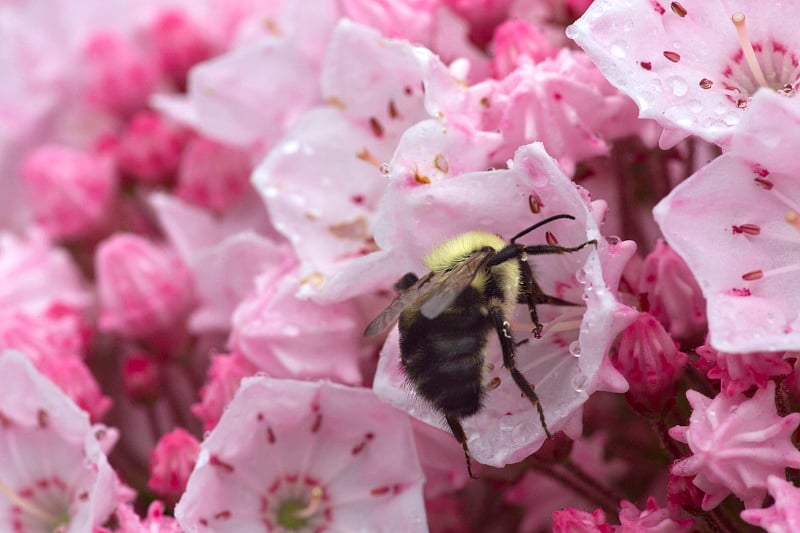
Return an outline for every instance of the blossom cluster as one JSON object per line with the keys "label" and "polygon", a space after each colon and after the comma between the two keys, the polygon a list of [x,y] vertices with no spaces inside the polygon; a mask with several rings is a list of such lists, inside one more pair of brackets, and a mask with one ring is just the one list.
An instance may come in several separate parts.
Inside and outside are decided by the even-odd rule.
{"label": "blossom cluster", "polygon": [[[156,0],[0,1],[0,442],[0,532],[153,533],[268,531],[595,532],[630,533],[796,531],[800,526],[800,201],[796,152],[800,146],[800,41],[795,26],[800,4],[745,0]],[[449,255],[439,245],[469,231],[474,239],[522,246]],[[458,402],[452,409],[420,386],[422,369],[449,368],[428,381]],[[456,291],[453,280],[484,255],[488,257]],[[436,328],[426,303],[439,301],[445,308]],[[434,257],[447,264],[427,278]],[[460,318],[492,325],[465,327]],[[421,338],[407,338],[412,322]]]}

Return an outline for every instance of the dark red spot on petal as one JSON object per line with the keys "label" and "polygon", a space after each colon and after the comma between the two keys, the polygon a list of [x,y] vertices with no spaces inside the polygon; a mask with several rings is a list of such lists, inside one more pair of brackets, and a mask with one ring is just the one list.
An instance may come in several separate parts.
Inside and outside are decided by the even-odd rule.
{"label": "dark red spot on petal", "polygon": [[769,175],[770,172],[764,167],[759,164],[755,163],[757,164],[753,164],[751,168],[754,173],[763,178],[764,178]]}
{"label": "dark red spot on petal", "polygon": [[374,117],[370,117],[369,122],[371,128],[374,135],[379,138],[383,137],[384,133],[384,129],[382,125],[378,119]]}
{"label": "dark red spot on petal", "polygon": [[274,432],[272,428],[268,426],[267,429],[267,437],[268,441],[270,444],[274,444],[276,442],[276,438]]}
{"label": "dark red spot on petal", "polygon": [[702,89],[710,89],[713,85],[713,81],[707,78],[704,78],[700,80],[699,84]]}
{"label": "dark red spot on petal", "polygon": [[314,421],[311,428],[312,433],[315,433],[319,431],[321,424],[322,420],[322,416],[319,412],[314,420]]}
{"label": "dark red spot on petal", "polygon": [[216,455],[212,454],[209,459],[209,464],[212,466],[218,467],[224,471],[231,473],[236,469],[231,465],[223,461]]}
{"label": "dark red spot on petal", "polygon": [[225,520],[229,519],[233,516],[232,515],[231,511],[227,510],[224,510],[219,512],[214,515],[214,518],[218,520]]}
{"label": "dark red spot on petal", "polygon": [[391,490],[392,489],[388,486],[381,486],[383,487],[378,487],[371,489],[370,493],[375,496],[378,496],[388,494]]}
{"label": "dark red spot on petal", "polygon": [[665,58],[672,62],[676,63],[680,61],[681,57],[677,52],[671,51],[664,51],[663,54]]}
{"label": "dark red spot on petal", "polygon": [[736,296],[746,297],[747,296],[751,296],[751,293],[749,289],[745,288],[734,288],[730,289],[729,294]]}
{"label": "dark red spot on petal", "polygon": [[662,15],[665,13],[665,9],[657,2],[653,0],[651,0],[651,4],[655,11],[658,13]]}
{"label": "dark red spot on petal", "polygon": [[638,63],[642,66],[640,67],[648,71],[652,69],[652,63],[648,61],[642,61]]}

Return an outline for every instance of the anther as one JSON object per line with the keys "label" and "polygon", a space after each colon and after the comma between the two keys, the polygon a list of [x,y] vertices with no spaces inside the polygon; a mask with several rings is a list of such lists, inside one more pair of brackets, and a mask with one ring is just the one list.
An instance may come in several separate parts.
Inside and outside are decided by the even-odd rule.
{"label": "anther", "polygon": [[793,227],[798,230],[800,230],[800,214],[793,210],[789,210],[785,215],[785,220]]}
{"label": "anther", "polygon": [[308,504],[305,508],[300,510],[295,513],[295,517],[301,519],[307,519],[314,515],[318,511],[324,496],[324,490],[319,486],[315,486],[311,489],[310,496],[310,500]]}
{"label": "anther", "polygon": [[751,271],[743,275],[742,274],[742,279],[748,281],[752,281],[760,279],[764,276],[763,271],[759,269],[760,270],[757,270]]}
{"label": "anther", "polygon": [[731,19],[736,29],[745,58],[753,76],[757,82],[762,87],[768,87],[768,84],[757,60],[753,46],[747,34],[745,23],[745,14],[738,12],[731,17]]}

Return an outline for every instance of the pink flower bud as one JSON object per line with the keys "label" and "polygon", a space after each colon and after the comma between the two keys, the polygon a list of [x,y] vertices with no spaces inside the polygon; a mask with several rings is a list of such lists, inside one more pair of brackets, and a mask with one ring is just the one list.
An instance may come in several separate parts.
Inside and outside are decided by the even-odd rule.
{"label": "pink flower bud", "polygon": [[147,486],[153,490],[170,505],[174,505],[185,490],[187,481],[194,468],[200,449],[200,444],[196,438],[181,428],[178,428],[163,436],[151,452],[150,477]]}
{"label": "pink flower bud", "polygon": [[123,382],[126,393],[133,401],[145,403],[153,401],[158,397],[162,381],[159,366],[153,357],[143,353],[133,355],[128,357],[123,364]]}
{"label": "pink flower bud", "polygon": [[116,234],[99,245],[95,261],[100,310],[99,326],[101,330],[114,332],[131,337],[150,340],[165,340],[161,337],[174,337],[176,326],[180,326],[193,306],[193,290],[191,274],[172,249],[131,234]]}
{"label": "pink flower bud", "polygon": [[118,140],[115,152],[118,168],[124,177],[147,184],[156,184],[174,179],[188,135],[186,131],[159,114],[151,111],[142,111],[132,118]]}
{"label": "pink flower bud", "polygon": [[28,193],[27,197],[36,221],[50,237],[55,239],[81,237],[95,229],[107,219],[115,192],[116,177],[111,159],[71,148],[53,145],[39,148],[30,155],[24,163],[22,174]]}
{"label": "pink flower bud", "polygon": [[612,363],[625,377],[629,383],[630,388],[625,397],[637,411],[646,416],[657,416],[671,407],[675,400],[677,382],[681,369],[687,364],[688,356],[678,350],[676,344],[656,319],[648,313],[640,313],[636,320],[623,331],[616,353],[612,357]]}
{"label": "pink flower bud", "polygon": [[620,526],[615,529],[615,533],[653,533],[658,532],[687,533],[693,529],[694,519],[681,519],[676,509],[668,508],[660,508],[654,497],[649,496],[644,509],[640,510],[630,501],[622,500],[619,514]]}
{"label": "pink flower bud", "polygon": [[646,294],[649,305],[647,311],[658,319],[675,338],[685,339],[704,331],[706,326],[706,301],[698,284],[685,262],[669,246],[659,239],[654,250],[645,259],[639,283],[639,293]]}
{"label": "pink flower bud", "polygon": [[245,358],[237,353],[227,355],[215,355],[208,371],[208,380],[200,392],[201,402],[193,405],[191,409],[194,415],[202,421],[204,430],[209,431],[215,427],[225,408],[231,400],[238,389],[242,379],[256,373],[257,368]]}
{"label": "pink flower bud", "polygon": [[785,359],[785,352],[769,352],[735,353],[717,352],[708,343],[696,349],[697,353],[701,358],[696,363],[699,368],[706,371],[709,379],[720,379],[721,390],[730,397],[747,391],[754,386],[761,388],[765,387],[770,378],[789,374],[792,370],[792,366]]}
{"label": "pink flower bud", "polygon": [[553,523],[552,530],[555,533],[613,533],[614,527],[606,522],[605,514],[602,510],[598,509],[591,513],[585,511],[572,508],[568,508],[558,511],[553,511],[552,516]]}
{"label": "pink flower bud", "polygon": [[191,203],[217,211],[222,211],[241,197],[250,186],[249,180],[252,164],[246,152],[203,137],[196,137],[189,142],[183,154],[178,177],[176,195]]}
{"label": "pink flower bud", "polygon": [[67,312],[65,306],[52,307],[53,311],[42,313],[30,313],[19,310],[4,313],[0,319],[0,350],[15,349],[24,353],[36,365],[43,359],[57,357],[68,357],[83,358],[88,339],[87,326],[77,311]]}
{"label": "pink flower bud", "polygon": [[495,29],[494,38],[494,56],[492,62],[492,71],[495,78],[503,78],[518,67],[523,62],[537,63],[547,58],[555,57],[557,50],[551,46],[544,34],[527,21],[520,19],[513,19],[505,22]]}
{"label": "pink flower bud", "polygon": [[106,111],[122,114],[128,114],[144,107],[150,94],[156,88],[157,74],[155,65],[138,51],[133,44],[120,35],[110,31],[98,31],[87,39],[83,51],[84,77],[84,96],[88,103]]}
{"label": "pink flower bud", "polygon": [[167,7],[154,18],[147,29],[149,44],[153,50],[161,70],[165,74],[169,76],[182,88],[185,84],[186,76],[190,68],[196,64],[212,56],[215,48],[208,37],[208,31],[201,27],[188,13],[177,7]]}
{"label": "pink flower bud", "polygon": [[668,484],[667,491],[667,499],[670,505],[683,508],[688,513],[695,516],[705,512],[702,508],[702,501],[706,494],[695,485],[690,477],[684,477],[671,474]]}

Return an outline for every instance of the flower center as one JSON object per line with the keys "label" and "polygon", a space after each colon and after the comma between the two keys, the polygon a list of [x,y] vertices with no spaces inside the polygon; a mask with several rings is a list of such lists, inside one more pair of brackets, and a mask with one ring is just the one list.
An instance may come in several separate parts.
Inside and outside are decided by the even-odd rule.
{"label": "flower center", "polygon": [[[736,29],[741,48],[732,58],[730,63],[723,72],[723,77],[727,80],[723,84],[728,91],[728,96],[740,107],[746,107],[747,101],[759,88],[768,88],[787,95],[793,95],[797,87],[800,76],[800,63],[794,53],[790,52],[785,45],[775,40],[764,42],[751,42],[747,32],[745,15],[738,11],[730,18]],[[701,87],[706,88],[701,81]]]}
{"label": "flower center", "polygon": [[294,531],[299,530],[307,526],[311,518],[316,514],[320,507],[323,499],[324,493],[323,489],[318,486],[314,486],[310,492],[310,498],[308,502],[298,499],[290,499],[283,502],[279,505],[276,515],[278,524],[283,528],[287,530]]}

